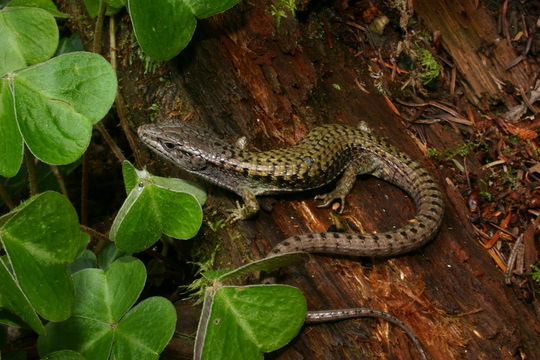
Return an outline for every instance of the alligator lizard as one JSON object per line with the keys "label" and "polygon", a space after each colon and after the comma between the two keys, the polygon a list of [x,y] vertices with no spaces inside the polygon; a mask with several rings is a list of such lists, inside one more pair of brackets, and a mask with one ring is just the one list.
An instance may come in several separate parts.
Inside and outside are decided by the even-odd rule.
{"label": "alligator lizard", "polygon": [[143,142],[160,155],[182,168],[241,196],[245,204],[233,213],[237,219],[248,218],[257,212],[260,207],[255,196],[307,190],[321,187],[329,183],[342,174],[335,189],[328,194],[316,196],[327,205],[338,199],[343,209],[346,196],[354,184],[357,174],[370,174],[396,185],[408,193],[414,200],[417,210],[414,220],[397,229],[376,234],[353,234],[334,232],[309,233],[290,237],[274,247],[271,254],[299,251],[314,253],[329,253],[355,256],[386,257],[408,252],[421,246],[433,238],[441,223],[444,210],[443,198],[435,180],[420,164],[373,134],[364,124],[360,129],[338,124],[329,124],[315,128],[294,146],[262,152],[252,152],[231,145],[208,130],[186,123],[173,123],[149,124],[139,127],[138,133]]}
{"label": "alligator lizard", "polygon": [[[217,185],[237,193],[245,202],[233,213],[237,219],[249,218],[260,209],[256,196],[313,189],[326,185],[342,174],[335,189],[328,194],[317,196],[326,206],[336,199],[341,201],[341,210],[344,206],[345,198],[353,186],[358,174],[370,174],[396,185],[406,191],[415,201],[417,212],[415,219],[403,227],[378,234],[348,234],[333,232],[310,233],[290,237],[274,247],[269,256],[296,251],[342,254],[356,256],[386,257],[407,252],[422,246],[432,238],[440,226],[444,210],[444,202],[440,191],[433,177],[417,162],[376,136],[364,125],[358,128],[335,124],[324,125],[314,129],[294,146],[262,152],[251,152],[239,147],[231,145],[208,130],[188,123],[173,123],[149,124],[139,127],[138,132],[140,139],[153,150],[176,165]],[[428,359],[425,351],[411,329],[397,318],[385,312],[363,308],[337,310],[308,311],[306,323],[312,323],[359,317],[375,317],[385,319],[402,328],[411,339],[420,353],[422,359]]]}

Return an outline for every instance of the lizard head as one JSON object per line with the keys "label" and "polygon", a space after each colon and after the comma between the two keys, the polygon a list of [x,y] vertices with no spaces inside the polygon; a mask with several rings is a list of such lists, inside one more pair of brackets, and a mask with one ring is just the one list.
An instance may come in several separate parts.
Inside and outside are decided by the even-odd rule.
{"label": "lizard head", "polygon": [[208,145],[214,142],[212,134],[188,123],[171,122],[156,124],[146,124],[139,127],[137,131],[140,139],[152,150],[173,163],[177,166],[188,171],[196,172],[205,168],[212,155]]}

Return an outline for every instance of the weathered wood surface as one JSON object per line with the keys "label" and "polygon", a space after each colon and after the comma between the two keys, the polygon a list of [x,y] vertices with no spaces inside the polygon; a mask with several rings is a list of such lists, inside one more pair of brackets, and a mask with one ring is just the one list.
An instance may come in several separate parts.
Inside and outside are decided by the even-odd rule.
{"label": "weathered wood surface", "polygon": [[[246,134],[254,149],[263,150],[294,143],[317,124],[336,122],[355,125],[363,119],[378,133],[422,163],[438,178],[448,197],[447,212],[439,235],[423,249],[401,257],[371,261],[342,257],[314,256],[307,264],[286,269],[282,280],[303,289],[310,309],[365,306],[388,311],[411,326],[434,359],[501,359],[540,358],[540,328],[536,314],[503,284],[503,276],[473,237],[464,209],[464,200],[445,180],[445,171],[426,160],[401,119],[393,116],[383,97],[374,90],[365,65],[339,40],[346,36],[343,24],[330,22],[331,14],[322,3],[299,16],[303,20],[285,19],[278,31],[268,11],[269,1],[243,3],[225,14],[200,22],[195,38],[186,51],[154,74],[145,76],[139,63],[119,73],[120,84],[128,105],[133,128],[148,121],[150,104],[158,104],[161,110],[158,117],[163,120],[177,116],[207,123],[232,139]],[[265,357],[269,359],[345,359],[373,358],[417,359],[417,354],[406,336],[397,329],[377,320],[355,320],[307,327],[289,346]],[[262,211],[258,217],[222,231],[223,242],[219,266],[232,267],[262,257],[276,244],[287,236],[312,231],[325,231],[331,224],[329,209],[318,209],[312,199],[314,192],[273,198],[272,211]],[[349,196],[344,218],[353,230],[382,231],[404,223],[415,214],[412,201],[398,189],[373,178],[361,178]],[[443,123],[412,129],[424,134],[430,147],[446,146],[460,136]],[[210,203],[216,207],[232,207],[237,199],[233,194],[210,186]],[[147,153],[151,171],[163,175],[177,175],[181,173]],[[189,357],[179,340],[172,341],[162,358]],[[132,49],[128,40],[119,43],[119,64],[127,64]],[[118,37],[127,40],[125,18]],[[193,245],[205,240],[204,231]],[[367,95],[357,84],[362,84],[370,91]],[[169,78],[171,82],[160,81],[160,77]]]}
{"label": "weathered wood surface", "polygon": [[439,0],[429,1],[415,0],[414,5],[415,11],[432,31],[440,31],[442,44],[451,56],[453,62],[465,80],[462,85],[470,101],[484,110],[501,102],[508,106],[514,105],[514,99],[508,91],[507,84],[511,84],[510,91],[514,93],[513,86],[518,90],[528,91],[531,85],[532,67],[530,63],[523,61],[514,66],[510,67],[519,55],[511,48],[509,35],[501,36],[497,33],[497,25],[493,18],[479,1],[453,0]]}

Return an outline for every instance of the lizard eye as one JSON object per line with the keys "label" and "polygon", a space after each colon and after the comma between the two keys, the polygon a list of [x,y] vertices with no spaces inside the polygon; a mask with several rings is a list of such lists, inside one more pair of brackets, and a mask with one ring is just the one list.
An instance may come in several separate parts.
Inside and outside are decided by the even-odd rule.
{"label": "lizard eye", "polygon": [[162,142],[162,145],[167,149],[171,150],[175,148],[175,144],[170,142]]}

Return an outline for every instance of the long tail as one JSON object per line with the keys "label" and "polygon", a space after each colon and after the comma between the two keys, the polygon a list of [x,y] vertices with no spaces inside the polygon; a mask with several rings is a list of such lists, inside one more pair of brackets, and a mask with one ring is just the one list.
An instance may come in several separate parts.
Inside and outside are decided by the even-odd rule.
{"label": "long tail", "polygon": [[380,311],[367,308],[352,308],[348,309],[327,310],[319,311],[308,311],[306,318],[306,324],[320,323],[332,321],[364,317],[382,318],[399,327],[407,334],[417,349],[421,356],[422,360],[428,360],[427,353],[414,333],[407,325],[397,318],[385,312]]}
{"label": "long tail", "polygon": [[420,247],[432,239],[440,227],[444,212],[444,202],[441,192],[434,179],[420,164],[402,155],[399,164],[393,163],[392,169],[385,172],[381,171],[374,175],[396,185],[404,190],[413,198],[417,208],[417,214],[411,222],[398,229],[376,234],[355,234],[331,232],[309,233],[290,237],[281,242],[272,249],[269,256],[290,252],[301,251],[312,253],[328,253],[355,256],[378,257],[386,257],[409,252]]}

